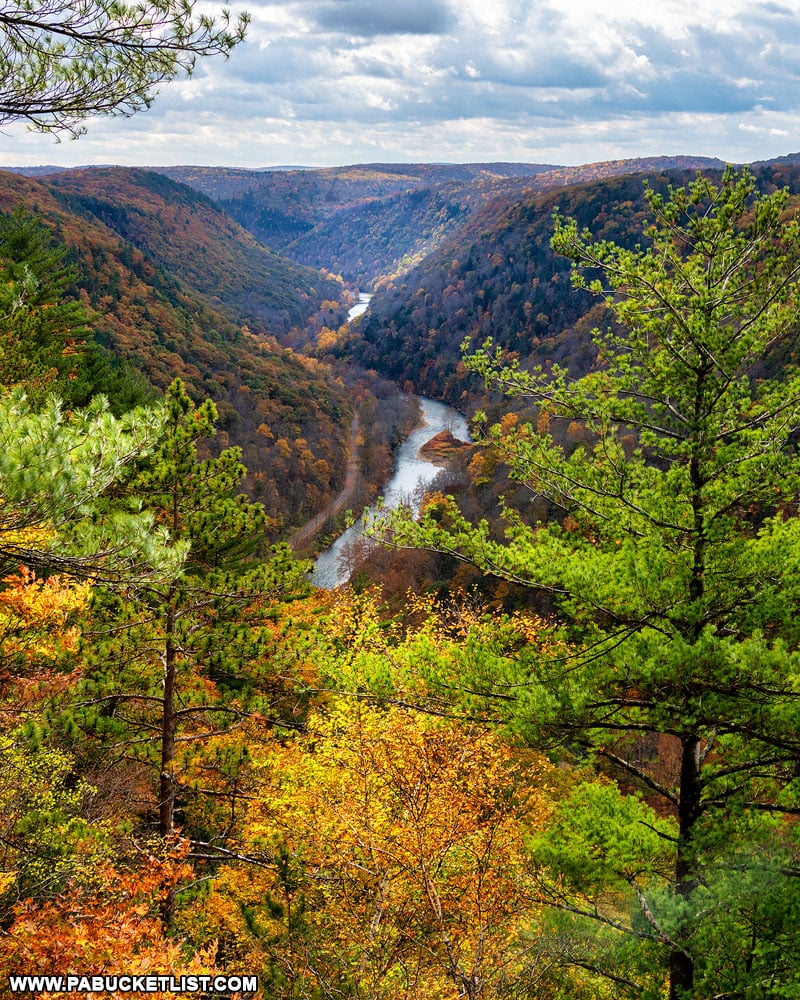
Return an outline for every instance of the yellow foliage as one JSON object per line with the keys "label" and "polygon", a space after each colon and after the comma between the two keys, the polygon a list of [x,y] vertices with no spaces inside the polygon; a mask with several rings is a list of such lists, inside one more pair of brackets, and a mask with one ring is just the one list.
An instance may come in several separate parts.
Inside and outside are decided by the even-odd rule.
{"label": "yellow foliage", "polygon": [[323,326],[317,338],[317,347],[320,352],[328,352],[336,346],[337,339],[337,335],[335,331],[326,326]]}
{"label": "yellow foliage", "polygon": [[34,572],[22,566],[17,573],[2,580],[6,588],[0,592],[0,648],[5,656],[21,656],[28,661],[38,658],[54,658],[58,653],[75,648],[79,633],[77,627],[69,624],[75,613],[85,607],[91,589],[91,585],[56,576],[43,580],[37,579]]}
{"label": "yellow foliage", "polygon": [[[308,935],[327,949],[324,960],[316,953],[313,975],[338,976],[344,968],[357,991],[377,1000],[399,997],[456,1000],[469,980],[486,997],[520,966],[525,948],[519,933],[536,912],[524,839],[526,832],[543,824],[549,813],[546,788],[551,764],[532,754],[523,764],[500,739],[486,731],[395,708],[381,709],[352,700],[339,700],[309,719],[308,735],[296,742],[268,749],[255,767],[259,788],[249,814],[246,833],[252,853],[275,859],[283,850],[302,873]],[[214,912],[241,946],[248,936],[237,915],[243,906],[256,913],[249,921],[262,927],[262,940],[279,940],[282,919],[262,907],[264,898],[282,899],[280,881],[268,866],[237,874],[229,871],[215,886]],[[284,940],[298,977],[298,945]]]}
{"label": "yellow foliage", "polygon": [[3,532],[3,543],[9,548],[15,547],[21,549],[40,550],[45,548],[55,535],[52,528],[40,526],[25,527]]}

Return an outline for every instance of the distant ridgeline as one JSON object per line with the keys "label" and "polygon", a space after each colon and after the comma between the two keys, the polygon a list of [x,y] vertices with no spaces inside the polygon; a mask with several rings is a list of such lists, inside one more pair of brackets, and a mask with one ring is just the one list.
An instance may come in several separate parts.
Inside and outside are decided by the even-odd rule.
{"label": "distant ridgeline", "polygon": [[[557,167],[540,164],[378,164],[315,170],[264,171],[193,167],[159,168],[217,200],[228,212],[266,244],[302,263],[325,266],[359,287],[375,291],[368,313],[330,349],[336,356],[368,365],[398,383],[410,382],[417,391],[468,409],[482,389],[460,370],[461,344],[466,337],[476,346],[489,336],[522,358],[567,363],[579,374],[595,360],[590,329],[605,321],[601,305],[571,288],[567,261],[555,258],[549,247],[554,209],[576,218],[596,235],[625,242],[639,237],[645,213],[644,181],[663,187],[692,179],[697,171],[720,171],[724,162],[711,158],[678,156],[600,162],[574,167]],[[788,185],[792,191],[800,190],[800,158],[793,156],[752,166],[764,187]]]}
{"label": "distant ridgeline", "polygon": [[[0,174],[0,209],[9,212],[20,204],[39,214],[65,245],[78,274],[71,292],[94,312],[94,338],[162,389],[179,374],[197,399],[210,395],[221,409],[219,444],[239,443],[250,471],[249,490],[291,526],[304,523],[342,488],[354,402],[366,398],[352,387],[368,371],[468,411],[486,402],[484,387],[460,365],[463,341],[477,347],[489,337],[526,363],[561,363],[580,375],[595,362],[590,330],[608,321],[603,305],[571,287],[568,263],[550,251],[553,211],[574,217],[597,237],[625,243],[639,239],[646,212],[644,181],[660,189],[721,168],[720,161],[683,156],[558,167],[539,164],[380,164],[316,170],[245,170],[229,168],[175,167],[147,170],[111,167]],[[800,189],[800,157],[790,157],[753,166],[764,189],[788,185],[794,196]],[[375,292],[367,314],[346,326],[348,299],[344,284]],[[793,339],[766,363],[773,372],[793,358]],[[374,469],[384,468],[394,432],[386,428],[384,446],[369,461]]]}
{"label": "distant ridgeline", "polygon": [[364,289],[380,278],[406,271],[455,232],[481,207],[496,197],[517,198],[525,191],[555,188],[592,179],[646,170],[721,167],[721,162],[702,158],[675,157],[606,162],[579,167],[556,167],[544,164],[508,163],[446,164],[372,164],[312,170],[260,171],[225,168],[181,167],[156,168],[214,198],[227,212],[265,244],[299,262],[328,269]]}
{"label": "distant ridgeline", "polygon": [[326,367],[281,346],[276,339],[302,327],[310,337],[324,302],[326,316],[346,317],[340,281],[284,259],[265,248],[203,196],[160,175],[141,170],[114,168],[60,172],[35,179],[0,172],[0,210],[9,213],[21,207],[39,214],[56,241],[67,245],[75,276],[71,294],[91,310],[93,337],[116,358],[128,361],[160,390],[179,374],[195,398],[214,398],[221,414],[215,448],[237,443],[250,472],[248,488],[276,518],[276,524],[300,524],[341,488],[352,416],[352,404],[339,379]]}

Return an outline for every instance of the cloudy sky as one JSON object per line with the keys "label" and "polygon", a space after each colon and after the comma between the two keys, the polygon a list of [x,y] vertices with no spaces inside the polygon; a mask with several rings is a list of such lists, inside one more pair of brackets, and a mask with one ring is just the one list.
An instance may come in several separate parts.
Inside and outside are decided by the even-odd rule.
{"label": "cloudy sky", "polygon": [[205,60],[192,78],[164,86],[152,109],[129,119],[94,119],[81,140],[61,142],[8,125],[0,136],[0,165],[119,163],[125,164],[296,165],[320,166],[382,161],[524,161],[569,164],[656,154],[700,154],[740,163],[800,151],[800,0],[606,0],[244,0],[253,18],[248,40],[227,61]]}

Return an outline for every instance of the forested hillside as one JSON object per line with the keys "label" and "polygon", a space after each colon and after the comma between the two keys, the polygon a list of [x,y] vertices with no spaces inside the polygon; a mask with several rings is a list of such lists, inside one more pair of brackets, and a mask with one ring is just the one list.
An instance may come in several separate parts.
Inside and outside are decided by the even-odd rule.
{"label": "forested hillside", "polygon": [[642,174],[584,185],[576,185],[519,199],[496,199],[438,249],[408,273],[382,282],[366,315],[339,347],[348,355],[357,355],[395,380],[410,379],[417,389],[464,407],[479,385],[460,365],[462,342],[468,338],[473,348],[491,336],[496,343],[533,362],[567,363],[577,375],[587,371],[595,358],[590,335],[592,324],[600,320],[595,303],[587,293],[576,293],[571,286],[568,262],[555,256],[550,247],[554,210],[576,218],[603,237],[631,240],[640,229],[646,206]]}
{"label": "forested hillside", "polygon": [[169,176],[187,183],[215,199],[239,222],[265,244],[303,263],[332,270],[351,282],[367,289],[380,277],[403,272],[439,246],[479,209],[495,197],[517,198],[524,190],[547,190],[599,178],[660,169],[695,169],[724,166],[721,162],[689,157],[661,157],[564,167],[518,163],[458,164],[374,164],[314,170],[260,171],[186,167],[160,168]]}
{"label": "forested hillside", "polygon": [[470,208],[501,190],[517,186],[547,167],[523,164],[403,165],[381,164],[305,171],[233,171],[225,169],[165,168],[166,173],[208,194],[263,243],[303,263],[332,270],[354,284],[367,287],[376,276],[404,268],[438,243],[443,235],[468,216]]}
{"label": "forested hillside", "polygon": [[153,172],[128,168],[69,170],[48,178],[46,183],[71,211],[99,220],[171,275],[203,298],[208,305],[240,324],[245,321],[254,331],[280,337],[294,327],[303,327],[325,300],[337,301],[343,288],[332,277],[297,264],[266,249],[207,198],[192,189]]}
{"label": "forested hillside", "polygon": [[[274,519],[274,528],[301,523],[341,487],[353,410],[343,385],[327,368],[281,347],[274,337],[249,333],[240,314],[238,321],[231,319],[245,285],[261,305],[278,294],[270,283],[274,256],[239,231],[231,239],[230,226],[215,230],[225,217],[201,199],[188,189],[177,188],[176,203],[170,207],[145,186],[149,177],[160,185],[172,185],[166,179],[133,171],[75,178],[64,175],[69,191],[12,174],[0,174],[0,206],[7,212],[24,207],[39,214],[56,239],[69,247],[68,259],[76,269],[71,292],[92,312],[92,337],[116,358],[127,361],[159,391],[179,375],[195,398],[212,397],[221,411],[219,442],[229,441],[243,448],[253,494],[264,500]],[[83,178],[94,193],[94,206],[99,211],[114,199],[116,219],[139,220],[138,245],[101,221],[73,191]],[[291,314],[299,323],[311,319],[325,292],[341,287],[314,273],[318,287],[305,288],[304,298],[279,311],[278,325],[283,330]],[[306,273],[287,263],[278,272],[297,280]],[[140,206],[145,196],[158,209],[148,216]],[[197,260],[208,260],[208,270],[198,269]],[[214,299],[226,302],[224,311],[213,306]],[[262,331],[269,328],[262,309]],[[240,278],[231,277],[239,263]],[[169,255],[162,240],[174,248]]]}
{"label": "forested hillside", "polygon": [[[607,321],[596,298],[571,286],[568,262],[554,254],[550,246],[554,212],[574,218],[598,237],[631,246],[638,238],[648,209],[644,184],[661,191],[691,179],[693,173],[631,174],[586,184],[572,184],[546,193],[495,199],[407,274],[381,280],[366,316],[339,340],[338,349],[344,356],[357,357],[396,381],[410,380],[416,389],[466,409],[480,391],[480,383],[461,366],[462,344],[467,339],[472,350],[488,338],[529,364],[565,364],[574,375],[586,374],[596,358],[591,338],[592,327]],[[767,191],[786,185],[791,192],[800,192],[800,170],[794,165],[764,166],[758,173],[759,184]]]}

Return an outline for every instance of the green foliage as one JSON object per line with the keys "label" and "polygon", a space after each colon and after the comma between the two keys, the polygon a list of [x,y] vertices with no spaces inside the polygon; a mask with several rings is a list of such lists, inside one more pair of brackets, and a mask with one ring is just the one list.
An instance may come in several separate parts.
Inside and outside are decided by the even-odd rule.
{"label": "green foliage", "polygon": [[88,342],[82,349],[71,377],[64,387],[64,400],[70,406],[85,407],[96,394],[106,397],[111,412],[116,416],[145,405],[156,406],[158,401],[158,393],[141,371],[135,368],[131,363],[117,357],[109,350],[96,342]]}
{"label": "green foliage", "polygon": [[[244,472],[237,449],[226,449],[216,458],[198,459],[198,443],[213,433],[217,410],[210,400],[195,407],[178,378],[166,394],[164,435],[159,445],[127,487],[167,535],[166,550],[184,557],[179,574],[118,597],[97,593],[94,620],[105,622],[106,636],[86,651],[91,667],[81,685],[79,702],[63,721],[113,745],[126,741],[132,757],[158,767],[159,832],[166,837],[174,832],[176,807],[196,832],[211,836],[218,827],[206,804],[233,788],[223,823],[227,825],[247,763],[246,748],[226,741],[226,733],[256,712],[279,716],[284,684],[265,659],[273,638],[266,619],[270,603],[304,590],[307,564],[294,561],[285,547],[276,547],[265,561],[252,557],[264,554],[265,510],[236,491]],[[153,730],[160,735],[152,742],[140,736]]]}
{"label": "green foliage", "polygon": [[85,802],[95,791],[74,773],[74,762],[68,754],[58,749],[29,747],[18,732],[2,736],[0,774],[1,848],[2,873],[0,877],[0,914],[6,920],[9,908],[21,898],[52,896],[61,890],[69,877],[86,877],[96,863],[107,855],[109,831],[84,819]]}
{"label": "green foliage", "polygon": [[88,333],[86,312],[79,303],[63,299],[74,273],[65,264],[66,248],[54,246],[49,232],[37,218],[18,208],[13,214],[0,216],[0,385],[10,386],[25,382],[29,392],[37,385],[62,393],[67,384],[66,377],[71,373],[81,341]]}
{"label": "green foliage", "polygon": [[150,508],[160,512],[162,522],[168,525],[173,542],[185,536],[192,543],[192,564],[212,568],[224,561],[230,565],[251,553],[257,546],[267,520],[263,507],[234,492],[245,472],[238,449],[227,449],[217,458],[199,461],[197,455],[197,441],[214,436],[218,410],[210,399],[196,407],[189,397],[181,380],[177,378],[167,391],[164,404],[166,418],[164,440],[132,485],[132,490]]}
{"label": "green foliage", "polygon": [[35,410],[19,388],[0,397],[0,563],[7,572],[21,564],[74,574],[101,576],[112,581],[152,575],[153,568],[172,576],[184,557],[180,547],[169,552],[164,548],[165,532],[155,527],[152,516],[123,504],[108,503],[104,495],[134,461],[142,459],[163,428],[163,414],[158,410],[136,409],[118,419],[109,412],[107,402],[99,396],[86,408],[67,413],[53,397]]}
{"label": "green foliage", "polygon": [[[784,221],[787,193],[756,196],[752,176],[727,171],[718,187],[703,177],[664,196],[646,192],[655,222],[644,230],[647,245],[629,249],[592,238],[573,221],[557,218],[553,246],[573,261],[576,282],[603,295],[618,324],[594,335],[602,365],[577,380],[560,369],[527,371],[486,347],[466,362],[490,382],[538,404],[552,421],[582,421],[588,440],[569,454],[546,428],[508,422],[490,431],[490,442],[507,458],[512,477],[563,511],[560,518],[531,526],[509,511],[506,539],[499,542],[485,523],[472,528],[450,503],[436,503],[419,524],[394,521],[394,542],[437,547],[474,562],[480,569],[552,594],[575,651],[548,657],[536,649],[520,653],[516,673],[480,685],[466,673],[462,685],[497,702],[494,711],[530,740],[589,754],[677,818],[670,877],[661,891],[652,890],[656,869],[646,864],[641,895],[631,901],[629,931],[644,917],[663,946],[661,955],[671,997],[711,997],[714,977],[728,976],[755,992],[767,973],[756,957],[769,952],[769,922],[755,921],[736,949],[719,953],[700,898],[718,899],[736,886],[731,856],[746,874],[729,912],[745,911],[757,886],[764,887],[763,907],[774,897],[770,879],[760,879],[760,849],[753,844],[748,817],[775,814],[784,844],[798,806],[794,773],[800,756],[797,633],[788,613],[795,590],[796,520],[789,515],[800,496],[800,465],[790,442],[800,422],[800,378],[792,373],[782,382],[756,379],[754,372],[774,343],[797,323],[800,232],[795,221]],[[771,996],[791,987],[781,962],[768,972]],[[617,866],[625,862],[625,842],[614,838]]]}
{"label": "green foliage", "polygon": [[661,869],[661,878],[669,877],[671,856],[669,841],[674,839],[674,825],[661,820],[635,796],[623,795],[615,785],[590,781],[575,787],[559,804],[544,833],[531,845],[537,862],[548,867],[555,879],[561,878],[577,893],[588,899],[598,892],[630,892],[644,872],[651,878]]}
{"label": "green foliage", "polygon": [[57,0],[46,0],[35,5],[19,1],[4,5],[0,18],[2,41],[0,45],[0,122],[24,120],[39,131],[78,135],[85,130],[82,123],[86,118],[100,114],[127,115],[149,107],[159,84],[192,71],[197,56],[228,53],[244,36],[249,18],[243,14],[232,25],[226,9],[218,19],[203,13],[194,16],[192,0],[154,0],[138,5],[100,0],[84,0],[78,4]]}
{"label": "green foliage", "polygon": [[588,780],[575,785],[557,804],[548,826],[528,840],[543,886],[543,896],[553,907],[545,915],[541,935],[554,962],[560,966],[571,966],[593,971],[595,989],[602,991],[612,981],[611,996],[654,1000],[662,995],[661,965],[668,910],[673,906],[673,897],[664,891],[670,877],[675,824],[658,818],[652,809],[635,796],[623,794],[615,784]]}

